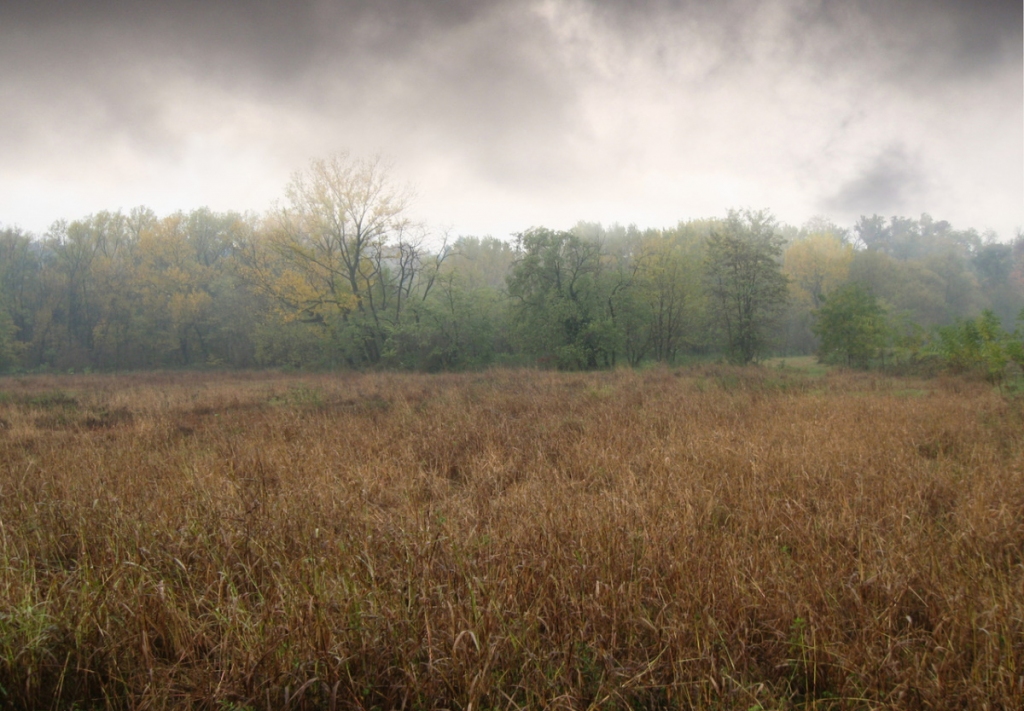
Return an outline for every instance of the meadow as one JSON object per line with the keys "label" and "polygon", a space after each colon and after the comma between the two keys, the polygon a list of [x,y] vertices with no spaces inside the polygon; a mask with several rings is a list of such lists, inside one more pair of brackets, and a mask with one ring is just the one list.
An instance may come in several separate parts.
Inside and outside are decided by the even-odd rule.
{"label": "meadow", "polygon": [[958,378],[912,379],[851,372],[805,373],[788,368],[700,367],[574,374],[510,369],[453,375],[225,373],[29,376],[0,380],[0,708],[155,709],[743,709],[1018,709],[1024,707],[1024,401],[979,382]]}

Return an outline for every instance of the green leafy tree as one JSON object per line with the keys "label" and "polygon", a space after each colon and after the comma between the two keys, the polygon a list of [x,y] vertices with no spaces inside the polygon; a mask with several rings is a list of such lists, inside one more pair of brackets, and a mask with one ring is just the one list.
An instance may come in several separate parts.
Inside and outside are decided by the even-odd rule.
{"label": "green leafy tree", "polygon": [[859,284],[850,283],[836,289],[823,298],[823,304],[815,311],[814,333],[820,338],[819,357],[823,362],[842,363],[849,366],[866,367],[877,356],[885,345],[888,331],[885,311],[872,293]]}
{"label": "green leafy tree", "polygon": [[816,218],[801,230],[799,236],[787,245],[783,259],[783,271],[790,280],[791,297],[780,331],[784,337],[783,350],[787,353],[810,353],[815,351],[819,343],[813,332],[814,317],[813,312],[823,304],[825,295],[847,281],[854,250],[847,240],[846,231],[820,218]]}
{"label": "green leafy tree", "polygon": [[33,339],[36,313],[39,308],[42,295],[40,281],[41,261],[39,253],[30,237],[17,228],[5,228],[0,231],[0,320],[5,321],[0,326],[5,331],[7,367],[22,363]]}
{"label": "green leafy tree", "polygon": [[425,299],[414,301],[408,309],[408,315],[389,337],[384,362],[389,365],[410,369],[430,371],[453,370],[484,366],[492,362],[498,340],[498,334],[503,318],[498,291],[486,285],[470,286],[458,271],[449,269],[438,275],[433,288]]}
{"label": "green leafy tree", "polygon": [[631,365],[637,365],[645,356],[661,362],[673,362],[684,349],[691,348],[699,338],[699,325],[703,319],[704,297],[701,280],[701,251],[704,240],[691,225],[680,225],[676,230],[663,232],[650,231],[639,237],[629,254],[630,283],[628,289],[623,289],[617,309],[619,322],[625,336],[625,352]]}
{"label": "green leafy tree", "polygon": [[534,228],[518,236],[517,247],[519,257],[512,267],[507,283],[517,341],[524,352],[564,369],[583,369],[612,364],[611,337],[607,315],[607,295],[603,287],[601,245],[568,232],[558,232],[543,228]]}
{"label": "green leafy tree", "polygon": [[725,349],[734,363],[747,364],[763,356],[770,345],[770,334],[788,300],[788,281],[781,269],[780,259],[784,242],[776,230],[776,221],[765,211],[731,211],[727,219],[719,230],[714,230],[708,240],[705,264],[705,274],[713,317],[723,337]]}
{"label": "green leafy tree", "polygon": [[1018,326],[1008,344],[1007,348],[1007,352],[1012,361],[1020,368],[1024,371],[1024,309],[1021,310],[1017,318]]}
{"label": "green leafy tree", "polygon": [[0,372],[6,371],[16,364],[16,328],[10,314],[1,283],[0,284]]}
{"label": "green leafy tree", "polygon": [[413,288],[414,298],[407,298],[400,317],[388,338],[382,362],[390,366],[427,371],[454,370],[484,366],[492,362],[497,354],[509,350],[507,339],[507,301],[502,294],[509,269],[516,256],[510,244],[494,238],[459,237],[447,252],[427,256],[428,267],[420,270],[419,289]]}
{"label": "green leafy tree", "polygon": [[939,351],[949,368],[956,372],[980,372],[989,382],[998,383],[1005,377],[1007,367],[1011,361],[1019,362],[1020,350],[1016,334],[1008,334],[1002,328],[998,317],[992,310],[985,310],[978,318],[960,321],[956,324],[938,329],[938,341]]}

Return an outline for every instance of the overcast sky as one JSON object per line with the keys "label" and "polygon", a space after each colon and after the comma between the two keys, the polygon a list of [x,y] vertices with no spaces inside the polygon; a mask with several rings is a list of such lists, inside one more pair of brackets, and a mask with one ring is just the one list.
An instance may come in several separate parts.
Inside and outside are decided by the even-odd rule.
{"label": "overcast sky", "polygon": [[193,0],[128,3],[98,0],[1,0],[0,25],[0,224],[42,233],[53,220],[147,204],[161,214],[201,207],[262,212],[282,198],[290,175],[315,158],[346,149],[359,156],[380,152],[392,157],[395,176],[417,190],[412,216],[463,234],[506,236],[535,224],[565,229],[580,219],[662,228],[688,218],[721,216],[731,207],[770,208],[779,219],[796,225],[821,214],[848,226],[861,214],[932,216],[1009,238],[1024,221],[1024,51],[1021,0],[693,0],[545,0],[541,1],[407,0]]}

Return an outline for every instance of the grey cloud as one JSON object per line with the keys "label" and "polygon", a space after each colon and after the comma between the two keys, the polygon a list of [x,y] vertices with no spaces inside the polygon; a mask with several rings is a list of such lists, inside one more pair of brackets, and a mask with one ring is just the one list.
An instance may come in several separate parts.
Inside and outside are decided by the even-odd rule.
{"label": "grey cloud", "polygon": [[422,35],[463,23],[485,11],[491,4],[454,0],[442,3],[359,0],[296,0],[286,3],[267,0],[179,0],[175,2],[123,2],[107,0],[43,0],[0,7],[0,35],[30,35],[59,59],[75,60],[56,43],[72,33],[93,52],[110,58],[126,47],[140,62],[155,57],[174,57],[203,73],[244,69],[250,74],[276,81],[292,81],[297,74],[315,67],[325,57],[341,57],[362,52],[380,56],[399,56]]}
{"label": "grey cloud", "polygon": [[[397,60],[431,41],[463,28],[488,27],[478,20],[499,13],[507,18],[510,31],[523,30],[522,20],[537,3],[511,1],[431,0],[301,0],[294,2],[235,0],[122,3],[111,0],[41,0],[4,5],[0,12],[0,36],[29,33],[45,44],[56,28],[72,29],[93,54],[117,56],[114,46],[127,47],[138,62],[154,55],[172,56],[199,72],[226,82],[269,82],[276,91],[322,65],[326,58]],[[880,80],[905,81],[915,76],[932,81],[982,71],[993,63],[1006,61],[1008,53],[1019,58],[1021,45],[1021,4],[1004,0],[900,0],[778,0],[772,4],[750,0],[722,0],[712,3],[689,0],[594,0],[562,3],[588,13],[637,45],[664,43],[665,49],[679,51],[678,44],[696,41],[713,43],[730,64],[760,61],[754,45],[769,8],[780,18],[767,40],[774,52],[790,61],[811,61],[825,68],[847,64],[875,66]],[[491,36],[491,52],[498,54],[523,37]],[[62,46],[45,48],[60,62]]]}
{"label": "grey cloud", "polygon": [[713,3],[700,0],[593,0],[580,3],[627,33],[639,35],[641,40],[650,38],[653,29],[696,26],[711,36],[731,57],[751,59],[750,42],[764,20],[766,6],[782,19],[778,26],[785,32],[775,38],[779,51],[794,53],[793,59],[814,59],[827,63],[839,60],[873,60],[887,65],[957,73],[976,70],[1021,54],[1022,22],[1024,15],[1021,4],[1010,0],[898,0],[781,0],[767,3],[760,0],[719,0]]}
{"label": "grey cloud", "polygon": [[[389,118],[404,110],[413,121],[418,114],[440,111],[442,102],[474,93],[479,114],[513,124],[538,106],[563,102],[570,95],[549,59],[543,29],[519,6],[504,3],[363,1],[359,2],[182,2],[166,4],[95,2],[56,2],[51,0],[0,9],[0,61],[18,71],[0,79],[12,87],[11,93],[29,101],[58,103],[57,96],[67,91],[89,93],[85,100],[107,116],[124,116],[127,130],[144,134],[150,96],[161,94],[161,84],[180,76],[207,83],[240,96],[298,106],[314,112],[334,108],[351,113],[353,104],[371,105],[390,98],[387,92],[403,89],[405,104],[387,108]],[[502,104],[516,104],[518,117]],[[502,18],[500,27],[491,19]]]}
{"label": "grey cloud", "polygon": [[[831,114],[860,117],[849,132],[832,127],[843,163],[880,140],[909,140],[897,125],[880,128],[871,101],[914,97],[907,105],[932,107],[967,83],[984,86],[997,72],[1021,74],[1021,4],[991,0],[968,3],[949,0],[555,0],[549,3],[514,0],[297,0],[180,0],[173,2],[94,0],[0,2],[0,93],[9,98],[0,117],[0,148],[8,175],[20,170],[43,175],[81,150],[101,162],[114,146],[144,162],[156,156],[169,166],[194,135],[215,129],[230,133],[232,110],[286,118],[277,134],[250,133],[285,163],[345,147],[357,151],[379,149],[425,163],[443,155],[447,170],[465,171],[465,182],[520,195],[584,192],[588,180],[614,181],[618,163],[612,154],[633,149],[630,165],[638,175],[649,168],[643,161],[698,146],[682,170],[696,172],[717,164],[731,143],[742,153],[755,123],[735,120],[747,112],[764,114],[765,135],[788,141],[787,116],[826,106]],[[914,160],[888,151],[826,201],[838,206],[910,193]],[[651,145],[644,111],[661,112],[652,125],[665,145]],[[594,114],[603,106],[609,114],[627,117],[594,126]],[[895,187],[872,193],[870,186],[888,181]],[[835,101],[821,99],[833,91],[845,92]],[[622,93],[636,106],[616,104]],[[788,147],[772,154],[785,161]]]}
{"label": "grey cloud", "polygon": [[[4,5],[0,12],[0,38],[28,34],[50,65],[60,65],[64,75],[86,82],[94,79],[75,54],[86,53],[96,61],[146,63],[169,59],[197,75],[240,90],[290,94],[325,66],[342,62],[357,66],[390,65],[422,56],[424,45],[474,27],[492,33],[486,40],[490,57],[516,56],[518,46],[545,39],[543,26],[526,21],[536,3],[511,1],[431,0],[302,0],[288,3],[236,0],[121,3],[110,0],[41,0]],[[751,0],[722,0],[712,3],[689,0],[594,0],[562,3],[589,14],[638,49],[654,45],[655,52],[685,52],[689,43],[713,44],[722,63],[732,65],[764,61],[756,45],[769,9],[780,19],[772,25],[772,36],[759,38],[780,61],[813,63],[826,70],[847,65],[874,66],[877,81],[903,81],[918,75],[930,81],[977,70],[1004,59],[1008,48],[1020,55],[1021,4],[999,0],[965,3],[954,0],[781,0],[770,4]],[[470,69],[483,74],[498,67],[513,75],[519,68],[493,61],[478,63],[480,53],[463,57]],[[485,20],[496,15],[505,18],[508,29],[504,33]],[[720,64],[708,67],[713,79],[729,78]],[[549,59],[558,48],[542,46]],[[31,71],[46,71],[39,60]],[[553,74],[563,69],[555,63],[549,70]]]}
{"label": "grey cloud", "polygon": [[795,4],[790,16],[789,40],[797,49],[806,51],[802,58],[828,65],[851,62],[875,69],[879,80],[892,82],[947,81],[953,78],[974,76],[1021,54],[1022,11],[1021,4],[1004,0],[900,0],[808,0]]}
{"label": "grey cloud", "polygon": [[827,212],[853,216],[864,213],[898,213],[905,210],[927,187],[926,173],[920,159],[907,151],[903,146],[895,145],[882,150],[856,175],[843,184],[833,195],[822,201],[821,208]]}

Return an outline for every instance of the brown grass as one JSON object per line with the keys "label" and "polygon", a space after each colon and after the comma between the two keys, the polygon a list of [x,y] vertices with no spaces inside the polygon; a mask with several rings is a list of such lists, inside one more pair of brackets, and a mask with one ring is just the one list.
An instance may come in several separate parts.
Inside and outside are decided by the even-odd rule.
{"label": "brown grass", "polygon": [[405,375],[288,376],[273,374],[38,377],[0,380],[0,704],[7,708],[359,709],[396,708],[1020,709],[1024,703],[1024,406],[976,382],[903,380],[837,372],[819,380],[764,369],[705,368],[695,370],[566,374],[514,371],[439,376]]}

